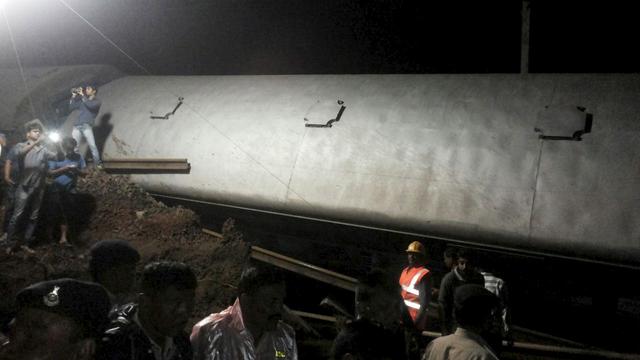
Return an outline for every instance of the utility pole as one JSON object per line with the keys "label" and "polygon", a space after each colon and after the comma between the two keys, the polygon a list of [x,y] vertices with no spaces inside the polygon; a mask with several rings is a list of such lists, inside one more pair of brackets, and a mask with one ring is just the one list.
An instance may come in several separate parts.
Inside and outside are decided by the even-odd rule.
{"label": "utility pole", "polygon": [[529,74],[529,50],[530,28],[530,0],[522,0],[521,17],[521,40],[520,73],[523,74]]}

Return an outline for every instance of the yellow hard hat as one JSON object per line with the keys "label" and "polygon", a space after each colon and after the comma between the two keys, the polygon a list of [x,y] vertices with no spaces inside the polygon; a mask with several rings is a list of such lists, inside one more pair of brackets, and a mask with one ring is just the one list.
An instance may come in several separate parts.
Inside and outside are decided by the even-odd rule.
{"label": "yellow hard hat", "polygon": [[418,241],[413,241],[415,242],[410,243],[406,251],[406,252],[419,253],[423,255],[426,255],[426,251],[424,245]]}

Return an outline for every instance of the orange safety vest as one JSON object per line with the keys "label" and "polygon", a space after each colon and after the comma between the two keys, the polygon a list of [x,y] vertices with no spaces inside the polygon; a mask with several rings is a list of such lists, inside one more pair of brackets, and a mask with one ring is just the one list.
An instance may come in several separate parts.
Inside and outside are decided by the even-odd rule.
{"label": "orange safety vest", "polygon": [[419,291],[415,286],[430,272],[426,267],[421,266],[417,267],[405,268],[400,276],[399,283],[401,285],[402,289],[401,293],[409,313],[417,328],[423,330],[426,324],[423,323],[419,324],[415,323],[421,306],[420,303],[420,295]]}

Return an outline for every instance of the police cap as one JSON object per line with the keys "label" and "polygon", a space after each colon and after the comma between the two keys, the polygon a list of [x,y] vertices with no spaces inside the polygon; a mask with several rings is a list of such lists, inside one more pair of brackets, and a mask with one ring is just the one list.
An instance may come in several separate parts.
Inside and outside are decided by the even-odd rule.
{"label": "police cap", "polygon": [[84,327],[88,335],[95,336],[101,334],[108,322],[108,314],[110,307],[110,300],[104,288],[98,284],[66,278],[40,282],[23,289],[17,294],[16,303],[18,311],[25,308],[34,308],[57,314],[70,319]]}

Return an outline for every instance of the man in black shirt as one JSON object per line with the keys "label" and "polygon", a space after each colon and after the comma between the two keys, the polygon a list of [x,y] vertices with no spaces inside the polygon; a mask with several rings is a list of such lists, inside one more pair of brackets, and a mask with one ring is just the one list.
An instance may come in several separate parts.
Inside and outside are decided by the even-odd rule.
{"label": "man in black shirt", "polygon": [[469,284],[476,284],[484,287],[484,278],[475,268],[473,263],[474,259],[473,255],[466,249],[461,249],[458,254],[458,261],[456,266],[442,280],[439,291],[438,301],[440,305],[440,311],[443,335],[448,335],[453,333],[457,326],[453,314],[455,289],[462,285]]}
{"label": "man in black shirt", "polygon": [[197,278],[191,269],[183,263],[163,261],[149,264],[143,269],[141,284],[141,292],[138,297],[138,303],[125,306],[120,312],[116,320],[112,322],[103,339],[98,349],[96,360],[155,360],[159,359],[172,360],[192,360],[192,351],[189,339],[184,329],[191,315],[194,305],[195,290],[197,286]]}

